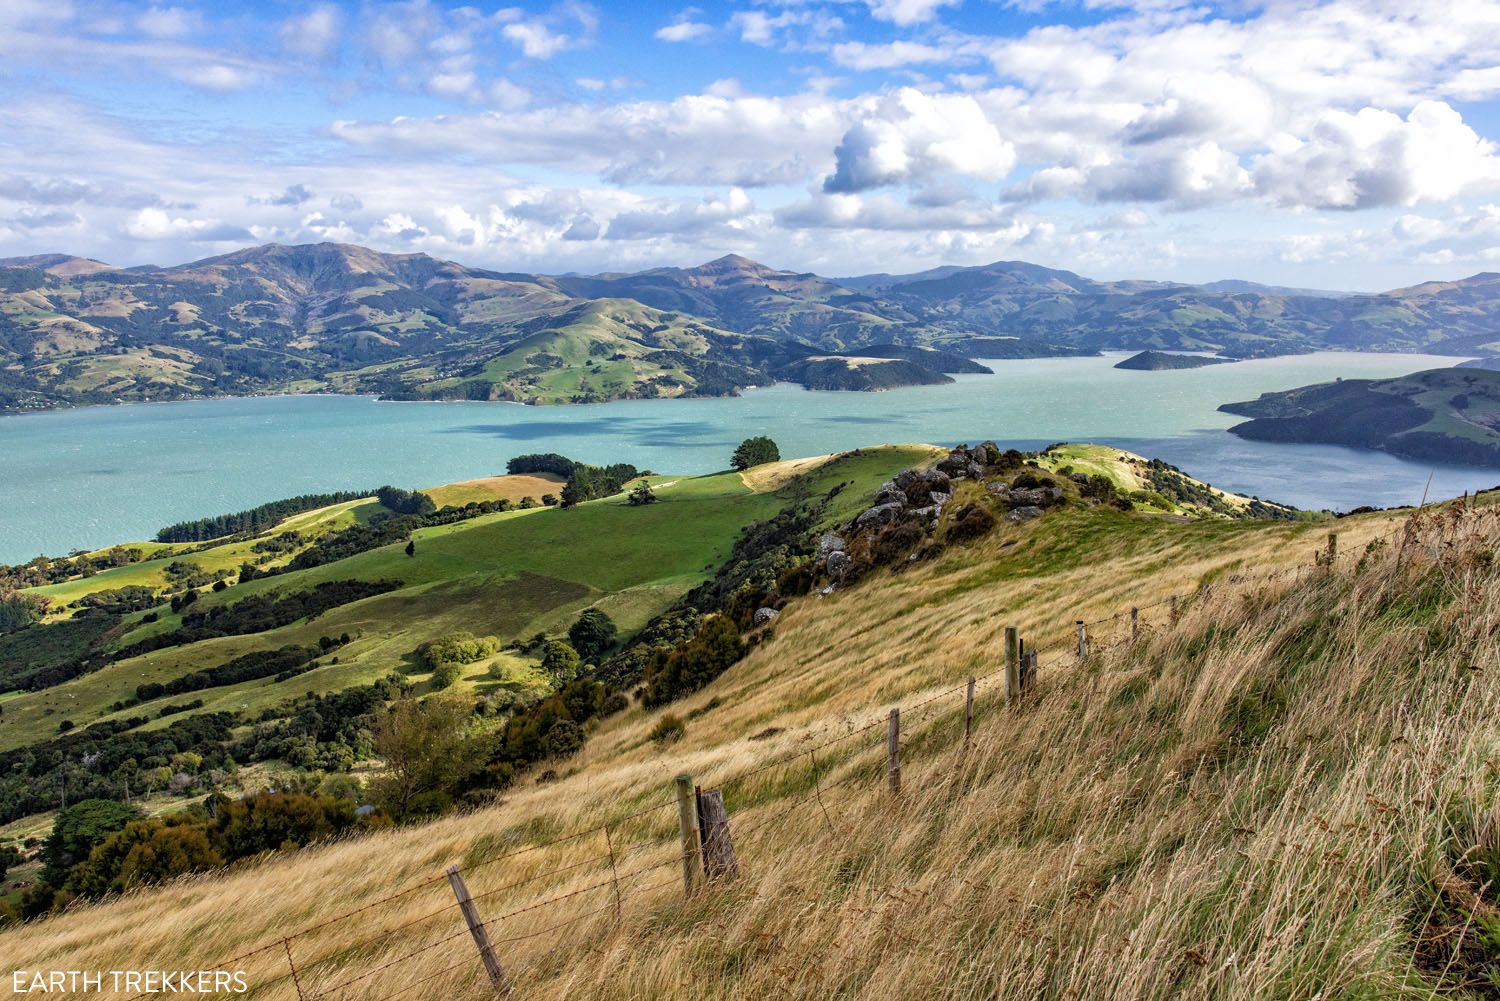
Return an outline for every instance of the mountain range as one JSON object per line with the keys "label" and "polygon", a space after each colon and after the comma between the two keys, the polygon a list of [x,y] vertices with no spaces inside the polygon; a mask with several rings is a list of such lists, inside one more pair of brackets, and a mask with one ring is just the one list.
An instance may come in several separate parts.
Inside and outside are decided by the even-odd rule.
{"label": "mountain range", "polygon": [[560,403],[729,393],[782,378],[820,389],[868,389],[947,380],[949,373],[975,370],[969,359],[1091,354],[1103,349],[1174,349],[1250,357],[1329,349],[1493,354],[1500,343],[1500,273],[1368,295],[1276,288],[1234,281],[1202,286],[1146,281],[1104,282],[1019,261],[837,279],[777,270],[734,254],[691,268],[558,276],[478,269],[420,254],[389,255],[354,245],[258,246],[178,266],[115,268],[99,261],[60,254],[0,259],[0,409],[15,411],[63,405],[271,392],[361,392],[403,399],[460,398]]}

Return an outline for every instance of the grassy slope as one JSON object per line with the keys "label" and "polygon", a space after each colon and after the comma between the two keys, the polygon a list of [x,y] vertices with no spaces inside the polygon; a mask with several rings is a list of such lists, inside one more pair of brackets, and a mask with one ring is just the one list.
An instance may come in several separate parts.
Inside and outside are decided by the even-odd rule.
{"label": "grassy slope", "polygon": [[[1235,583],[1234,574],[1307,565],[1318,531],[1309,524],[1165,521],[1100,509],[1072,510],[1013,527],[896,575],[880,574],[849,591],[795,601],[752,655],[673,712],[689,716],[686,738],[665,751],[644,738],[659,714],[634,708],[605,722],[556,784],[519,786],[497,807],[113,901],[6,935],[6,948],[45,968],[201,967],[465,862],[476,895],[604,852],[602,835],[480,867],[481,858],[664,802],[672,775],[688,770],[706,787],[724,786],[734,818],[743,877],[733,888],[684,905],[674,861],[670,808],[612,824],[613,845],[632,852],[624,869],[661,864],[631,882],[618,929],[608,886],[505,921],[497,915],[609,878],[605,860],[482,899],[510,971],[530,997],[651,998],[710,998],[1099,998],[1430,997],[1413,981],[1411,932],[1432,906],[1447,838],[1474,838],[1476,812],[1493,808],[1500,672],[1489,637],[1500,620],[1500,580],[1487,556],[1500,537],[1493,510],[1432,527],[1399,559],[1387,546],[1361,564],[1260,585]],[[295,942],[304,990],[317,991],[452,934],[460,937],[381,974],[382,993],[431,977],[426,996],[485,998],[470,946],[442,881]],[[981,688],[976,747],[956,757],[954,698],[904,717],[905,796],[895,805],[882,790],[880,730],[820,753],[829,824],[817,807],[800,750],[996,665],[1003,625],[1017,623],[1042,653],[1041,689],[1019,710],[1005,709],[991,684]],[[1159,608],[1146,613],[1141,644],[1108,649],[1081,665],[1071,656],[1073,619],[1095,620],[1175,594],[1192,595],[1214,580],[1214,599],[1190,603],[1175,630]],[[261,999],[293,998],[281,952],[241,961]],[[1353,554],[1401,522],[1381,513],[1340,522],[1340,550]],[[432,911],[433,918],[366,946],[354,944]],[[1095,630],[1096,649],[1119,638],[1125,619]],[[734,779],[787,753],[796,764]]]}
{"label": "grassy slope", "polygon": [[[150,714],[155,705],[204,698],[206,710],[260,709],[309,690],[327,693],[415,666],[411,654],[421,642],[460,630],[512,640],[543,631],[560,633],[582,609],[595,605],[610,614],[628,635],[713,571],[725,557],[741,527],[779,511],[790,494],[755,491],[735,472],[664,482],[655,505],[631,508],[621,496],[564,509],[546,508],[502,513],[416,532],[416,557],[407,557],[400,543],[308,570],[244,583],[217,594],[205,593],[194,609],[204,609],[257,593],[296,590],[335,580],[400,580],[400,589],[333,609],[320,616],[261,633],[218,638],[156,651],[116,663],[63,685],[7,700],[0,722],[0,749],[48,737],[65,718],[80,726],[111,715],[108,707],[146,681],[163,682],[250,652],[292,644],[313,645],[322,637],[350,633],[353,642],[337,651],[338,661],[283,682],[268,679],[165,698],[123,711],[122,716]],[[841,496],[842,514],[884,478],[931,453],[924,445],[878,448],[817,468],[805,480],[780,487],[823,492],[846,479],[855,485]],[[160,621],[125,635],[124,644],[176,627],[181,617],[163,610]],[[356,505],[325,510],[335,519],[352,518]]]}
{"label": "grassy slope", "polygon": [[[1108,478],[1121,491],[1126,493],[1153,489],[1150,482],[1139,470],[1148,460],[1138,454],[1105,445],[1085,444],[1066,444],[1050,450],[1041,460],[1046,468],[1054,470],[1067,466],[1080,473]],[[1185,505],[1173,502],[1171,513],[1186,516],[1213,516],[1211,512],[1196,504]],[[1215,488],[1210,488],[1219,497],[1232,507],[1243,508],[1249,503],[1249,498]],[[1203,482],[1187,477],[1195,483]]]}

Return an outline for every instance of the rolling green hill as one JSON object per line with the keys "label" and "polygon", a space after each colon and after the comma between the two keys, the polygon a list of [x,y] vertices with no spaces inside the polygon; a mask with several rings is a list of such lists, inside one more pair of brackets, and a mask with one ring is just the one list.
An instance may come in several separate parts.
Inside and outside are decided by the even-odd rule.
{"label": "rolling green hill", "polygon": [[1327,443],[1377,449],[1414,459],[1500,467],[1500,373],[1478,368],[1435,369],[1389,380],[1346,380],[1262,395],[1257,400],[1221,405],[1220,410],[1254,419],[1230,428],[1232,433],[1254,440]]}
{"label": "rolling green hill", "polygon": [[[934,454],[927,446],[871,448],[833,460],[797,466],[798,475],[784,481],[762,466],[753,480],[736,472],[682,479],[653,477],[658,502],[640,508],[617,496],[567,509],[540,507],[475,517],[414,532],[415,556],[405,555],[403,540],[323,565],[234,584],[221,592],[206,590],[190,608],[197,615],[257,597],[296,595],[336,582],[395,582],[394,588],[273,629],[200,640],[114,660],[71,681],[6,698],[0,720],[0,751],[55,734],[64,718],[79,727],[98,721],[153,714],[160,706],[184,700],[171,695],[121,709],[110,708],[144,683],[162,683],[247,655],[349,634],[350,641],[311,670],[284,681],[267,678],[193,693],[205,701],[201,711],[257,712],[305,692],[334,692],[415,668],[413,653],[421,643],[461,631],[516,642],[540,632],[559,633],[586,607],[609,613],[627,637],[715,571],[744,527],[774,516],[786,507],[845,484],[824,516],[836,521],[896,470]],[[207,572],[237,569],[258,543],[294,530],[304,536],[298,547],[265,566],[278,567],[313,540],[371,517],[378,509],[373,501],[355,501],[294,517],[253,539],[237,539],[189,553],[188,547],[166,547],[156,558],[27,592],[51,599],[62,616],[88,596],[134,585],[164,594],[178,589],[167,569],[175,563]],[[144,612],[130,613],[106,640],[105,651],[118,651],[180,627],[184,614],[158,606],[147,623]],[[531,672],[491,674],[483,662],[467,674],[467,684],[481,691],[533,688]]]}
{"label": "rolling green hill", "polygon": [[[1210,288],[1149,281],[1104,282],[1020,262],[833,281],[811,274],[780,271],[733,254],[694,268],[660,268],[632,274],[550,276],[486,271],[418,254],[390,255],[353,245],[260,246],[175,267],[113,268],[96,261],[54,254],[0,260],[0,413],[65,405],[267,392],[359,392],[406,398],[450,397],[555,402],[722,393],[787,375],[788,365],[812,354],[897,358],[871,349],[931,347],[970,357],[1045,357],[1120,348],[1218,352],[1233,357],[1276,355],[1323,348],[1487,354],[1499,349],[1500,275],[1487,274],[1371,295],[1331,296],[1228,282]],[[872,381],[817,366],[808,384],[870,389],[932,380],[945,370],[906,356],[926,372],[890,364]]]}

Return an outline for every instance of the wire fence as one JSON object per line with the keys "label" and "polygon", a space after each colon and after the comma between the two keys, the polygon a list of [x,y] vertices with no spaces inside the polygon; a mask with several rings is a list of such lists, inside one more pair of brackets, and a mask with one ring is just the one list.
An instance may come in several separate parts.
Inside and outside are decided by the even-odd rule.
{"label": "wire fence", "polygon": [[[504,950],[513,975],[544,960],[564,930],[590,920],[622,921],[627,903],[646,901],[671,886],[692,888],[691,870],[702,871],[701,845],[687,842],[680,823],[682,805],[676,797],[663,799],[562,836],[485,855],[298,930],[208,968],[209,972],[236,969],[254,959],[249,995],[265,995],[274,988],[301,1001],[395,998],[443,980],[443,994],[484,984],[487,969],[475,960],[475,952],[528,944],[530,951]],[[976,698],[1000,688],[1007,701],[1020,697],[1015,663],[1007,664],[857,725],[844,718],[845,732],[787,751],[751,767],[713,779],[733,809],[733,850],[760,849],[780,822],[801,811],[811,811],[816,822],[834,828],[828,805],[858,794],[862,785],[890,777],[902,749],[932,734],[932,724],[961,711],[966,747]],[[1416,538],[1410,519],[1393,532],[1375,537],[1356,551],[1337,552],[1335,534],[1312,563],[1259,574],[1235,574],[1189,595],[1173,595],[1093,620],[1077,620],[1076,658],[1083,659],[1139,641],[1147,629],[1160,628],[1162,607],[1168,609],[1165,626],[1174,626],[1193,604],[1207,601],[1216,587],[1263,585],[1324,571],[1399,537],[1404,548]],[[454,903],[455,873],[479,883],[471,896],[465,883],[459,901],[499,911],[473,925]],[[581,855],[537,872],[506,873],[565,844]],[[661,834],[642,835],[653,823],[638,823],[673,810],[680,814]],[[548,923],[547,914],[565,905],[571,908],[565,918]],[[1052,653],[1049,666],[1060,666],[1070,655]],[[350,923],[360,925],[359,935],[348,936]],[[156,995],[149,991],[131,996],[131,1001]],[[428,972],[434,953],[441,967]],[[1105,628],[1119,630],[1102,642]]]}

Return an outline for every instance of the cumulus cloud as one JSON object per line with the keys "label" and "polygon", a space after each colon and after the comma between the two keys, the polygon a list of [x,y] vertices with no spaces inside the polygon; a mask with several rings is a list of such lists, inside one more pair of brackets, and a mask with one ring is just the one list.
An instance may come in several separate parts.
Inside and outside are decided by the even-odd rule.
{"label": "cumulus cloud", "polygon": [[658,29],[655,33],[655,37],[661,40],[671,42],[685,42],[700,38],[711,33],[713,29],[707,24],[694,20],[690,17],[683,17]]}
{"label": "cumulus cloud", "polygon": [[549,15],[518,20],[503,27],[502,33],[505,38],[517,46],[526,57],[541,60],[549,59],[563,50],[590,44],[598,25],[598,16],[591,7],[580,3],[570,3]]}
{"label": "cumulus cloud", "polygon": [[855,192],[903,181],[916,180],[944,171],[990,180],[1001,180],[1016,162],[1015,148],[1003,138],[978,103],[971,96],[947,94],[927,95],[913,88],[904,88],[880,102],[873,112],[845,133],[835,152],[836,171],[824,181],[823,188],[828,193]]}
{"label": "cumulus cloud", "polygon": [[726,195],[709,194],[696,204],[686,203],[653,206],[620,213],[611,220],[604,237],[611,240],[635,240],[666,235],[688,235],[701,236],[710,231],[724,231],[751,214],[755,207],[747,192],[733,187]]}
{"label": "cumulus cloud", "polygon": [[217,219],[196,219],[170,215],[166,210],[146,207],[133,215],[125,222],[124,231],[128,236],[142,241],[185,240],[197,242],[224,242],[250,240],[254,237],[245,227],[225,223]]}
{"label": "cumulus cloud", "polygon": [[1388,111],[1367,107],[1353,114],[1332,110],[1320,118],[1307,138],[1283,137],[1255,165],[1255,181],[1258,189],[1279,205],[1320,208],[1357,209],[1384,206],[1408,206],[1423,201],[1444,201],[1468,192],[1500,187],[1500,160],[1495,143],[1480,137],[1449,104],[1436,101],[1424,101],[1415,106],[1405,119]]}
{"label": "cumulus cloud", "polygon": [[291,53],[309,58],[322,59],[330,56],[337,50],[343,28],[343,14],[340,8],[330,3],[316,5],[302,15],[291,17],[284,21],[278,33],[278,38],[283,49]]}
{"label": "cumulus cloud", "polygon": [[958,5],[962,0],[866,0],[872,15],[878,19],[889,21],[902,26],[912,25],[933,19],[940,8]]}

